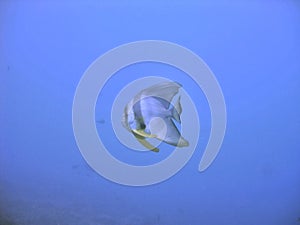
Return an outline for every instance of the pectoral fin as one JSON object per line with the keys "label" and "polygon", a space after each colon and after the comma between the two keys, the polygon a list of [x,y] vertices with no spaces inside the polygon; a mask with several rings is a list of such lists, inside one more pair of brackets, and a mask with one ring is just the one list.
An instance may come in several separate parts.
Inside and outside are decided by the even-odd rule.
{"label": "pectoral fin", "polygon": [[[146,138],[138,133],[135,133],[133,130],[132,132],[138,141],[145,147],[150,150],[155,152],[159,152],[159,149],[150,144],[149,142],[144,139]],[[145,133],[148,135],[150,134]],[[144,132],[145,134],[144,130],[142,133]],[[156,135],[151,135],[154,136]]]}

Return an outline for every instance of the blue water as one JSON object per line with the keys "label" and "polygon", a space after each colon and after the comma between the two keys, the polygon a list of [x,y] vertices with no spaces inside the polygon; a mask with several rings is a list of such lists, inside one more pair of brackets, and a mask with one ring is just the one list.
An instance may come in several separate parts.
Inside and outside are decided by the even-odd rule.
{"label": "blue water", "polygon": [[[191,1],[182,2],[118,1],[105,2],[35,1],[4,1],[0,1],[0,106],[0,224],[37,225],[43,224],[66,225],[215,225],[223,224],[236,225],[249,225],[258,224],[275,225],[300,224],[300,143],[299,139],[300,129],[300,62],[300,4],[296,1],[224,1],[198,3]],[[162,149],[159,155],[143,154],[127,150],[115,139],[110,122],[110,107],[117,92],[130,81],[143,76],[156,75],[165,76],[181,83],[195,102],[201,122],[201,131],[198,146],[194,155],[184,168],[174,176],[161,183],[144,187],[132,187],[120,185],[104,179],[88,166],[77,147],[72,128],[72,105],[76,88],[84,72],[93,61],[110,49],[129,42],[149,39],[170,41],[190,49],[202,58],[215,74],[223,91],[226,103],[228,120],[225,138],[219,155],[206,171],[199,173],[197,169],[208,139],[210,126],[209,108],[202,92],[185,74],[169,66],[153,63],[132,65],[116,73],[105,86],[96,107],[96,120],[103,121],[96,126],[105,133],[104,141],[115,157],[135,164],[152,163],[158,161],[170,154],[172,148]]]}

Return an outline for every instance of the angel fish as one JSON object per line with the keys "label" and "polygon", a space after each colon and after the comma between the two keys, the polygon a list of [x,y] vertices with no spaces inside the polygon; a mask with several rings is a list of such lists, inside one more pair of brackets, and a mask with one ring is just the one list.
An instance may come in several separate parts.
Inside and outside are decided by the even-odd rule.
{"label": "angel fish", "polygon": [[174,106],[170,103],[179,90],[181,86],[179,83],[171,82],[162,82],[140,91],[126,106],[124,110],[122,121],[123,126],[130,132],[131,132],[140,143],[148,149],[158,153],[159,149],[151,145],[145,138],[155,138],[171,145],[181,147],[189,146],[189,142],[182,137],[173,120],[181,123],[180,117],[182,110],[180,102],[180,96]]}

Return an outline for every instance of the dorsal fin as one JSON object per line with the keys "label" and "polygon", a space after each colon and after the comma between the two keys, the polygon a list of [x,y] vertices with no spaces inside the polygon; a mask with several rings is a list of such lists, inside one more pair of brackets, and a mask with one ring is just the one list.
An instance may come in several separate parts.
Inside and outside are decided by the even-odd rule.
{"label": "dorsal fin", "polygon": [[156,84],[148,88],[144,89],[137,94],[135,98],[138,99],[154,96],[155,97],[163,99],[161,102],[163,103],[166,108],[169,108],[169,105],[175,95],[178,93],[179,89],[182,85],[178,84],[180,83],[172,82],[163,82]]}

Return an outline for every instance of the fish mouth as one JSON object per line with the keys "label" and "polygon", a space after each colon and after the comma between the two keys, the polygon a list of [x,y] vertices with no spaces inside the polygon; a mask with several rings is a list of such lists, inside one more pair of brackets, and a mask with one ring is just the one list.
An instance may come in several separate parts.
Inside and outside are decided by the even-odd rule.
{"label": "fish mouth", "polygon": [[123,111],[121,122],[124,128],[126,128],[130,133],[131,131],[131,129],[128,122],[128,108],[129,107],[125,106],[124,113]]}

